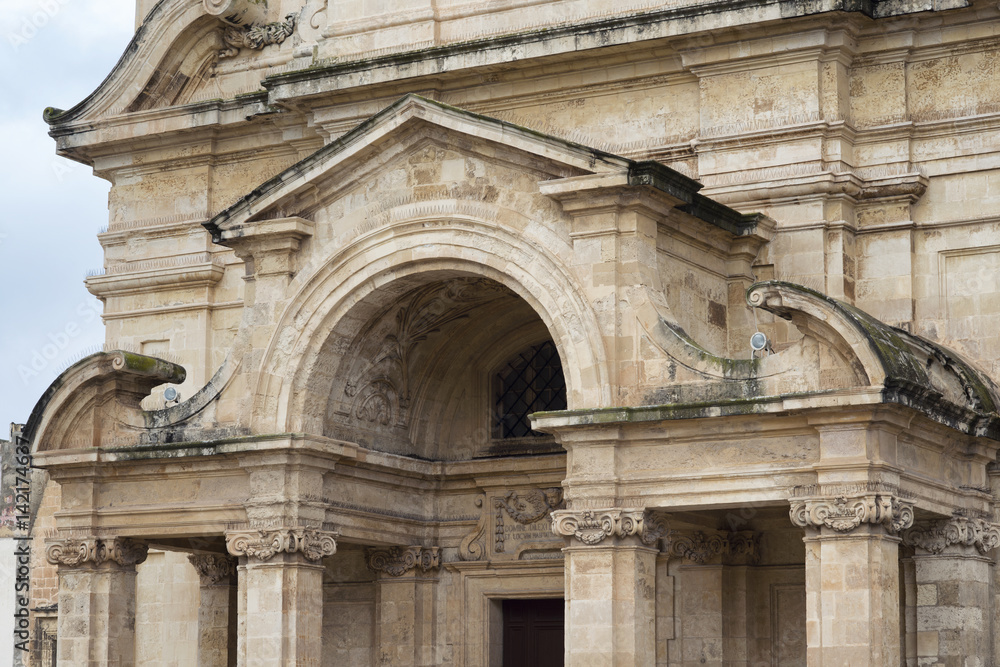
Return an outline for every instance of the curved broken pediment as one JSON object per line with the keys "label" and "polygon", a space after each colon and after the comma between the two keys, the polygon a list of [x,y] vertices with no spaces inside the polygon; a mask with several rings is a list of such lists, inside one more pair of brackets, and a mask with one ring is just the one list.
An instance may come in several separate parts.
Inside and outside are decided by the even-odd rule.
{"label": "curved broken pediment", "polygon": [[140,403],[154,387],[167,383],[179,384],[185,380],[186,373],[183,367],[164,360],[124,351],[91,354],[64,371],[49,387],[36,404],[23,431],[24,438],[31,442],[35,452],[135,444],[147,425]]}

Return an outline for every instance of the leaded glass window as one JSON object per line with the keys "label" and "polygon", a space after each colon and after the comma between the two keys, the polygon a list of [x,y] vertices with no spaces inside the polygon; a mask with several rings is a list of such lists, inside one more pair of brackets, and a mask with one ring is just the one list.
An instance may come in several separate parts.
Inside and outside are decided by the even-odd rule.
{"label": "leaded glass window", "polygon": [[541,436],[545,434],[531,430],[529,416],[533,412],[566,409],[566,385],[558,353],[553,343],[549,341],[540,345],[529,348],[509,360],[496,376],[494,437],[504,439]]}

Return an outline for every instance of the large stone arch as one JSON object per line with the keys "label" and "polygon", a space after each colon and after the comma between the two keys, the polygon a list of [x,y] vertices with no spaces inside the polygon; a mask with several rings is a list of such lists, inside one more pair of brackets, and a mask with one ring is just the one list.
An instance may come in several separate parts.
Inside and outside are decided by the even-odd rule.
{"label": "large stone arch", "polygon": [[281,317],[276,334],[265,352],[257,394],[254,430],[321,432],[320,418],[333,380],[328,373],[334,358],[328,342],[333,329],[357,305],[373,295],[399,279],[425,274],[447,274],[472,276],[494,280],[527,302],[546,326],[564,364],[569,408],[609,405],[606,358],[597,318],[569,268],[556,254],[493,223],[464,219],[445,219],[431,223],[413,221],[394,226],[391,234],[377,235],[333,257],[304,282]]}

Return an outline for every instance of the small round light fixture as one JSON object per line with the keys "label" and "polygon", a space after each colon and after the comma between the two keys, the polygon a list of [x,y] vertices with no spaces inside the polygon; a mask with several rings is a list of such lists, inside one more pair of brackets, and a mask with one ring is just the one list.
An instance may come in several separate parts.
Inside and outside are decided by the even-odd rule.
{"label": "small round light fixture", "polygon": [[169,387],[164,390],[164,397],[168,402],[173,401],[178,399],[178,393],[175,388]]}
{"label": "small round light fixture", "polygon": [[764,350],[768,347],[768,340],[765,334],[757,332],[750,337],[750,346],[754,352],[758,352]]}

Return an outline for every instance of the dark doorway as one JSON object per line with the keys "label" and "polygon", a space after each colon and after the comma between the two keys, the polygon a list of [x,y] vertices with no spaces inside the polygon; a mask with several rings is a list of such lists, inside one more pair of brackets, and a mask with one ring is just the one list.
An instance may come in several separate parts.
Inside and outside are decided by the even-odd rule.
{"label": "dark doorway", "polygon": [[542,599],[520,600],[503,600],[502,612],[503,616],[503,667],[561,667],[564,663],[564,616],[565,602],[561,599]]}

